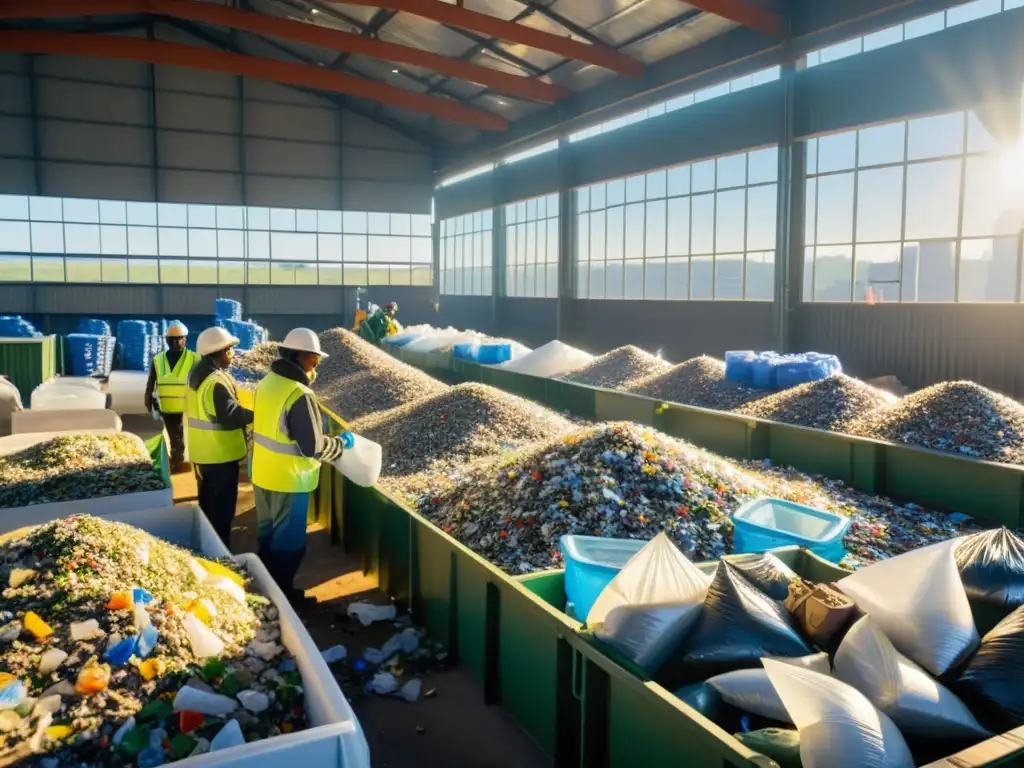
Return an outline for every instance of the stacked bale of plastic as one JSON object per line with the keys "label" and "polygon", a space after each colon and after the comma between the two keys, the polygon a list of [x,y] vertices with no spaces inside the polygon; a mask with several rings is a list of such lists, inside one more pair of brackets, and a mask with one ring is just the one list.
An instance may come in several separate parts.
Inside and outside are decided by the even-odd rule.
{"label": "stacked bale of plastic", "polygon": [[120,350],[121,370],[147,371],[153,356],[152,328],[155,324],[141,320],[122,320],[117,323],[117,343]]}
{"label": "stacked bale of plastic", "polygon": [[0,337],[13,338],[37,338],[42,336],[43,334],[36,330],[33,324],[19,315],[0,315]]}
{"label": "stacked bale of plastic", "polygon": [[111,336],[111,329],[109,324],[104,320],[93,318],[79,318],[77,324],[77,333],[82,334],[92,334],[100,336]]}
{"label": "stacked bale of plastic", "polygon": [[239,301],[226,298],[217,298],[214,303],[215,315],[215,320],[223,320],[242,321],[242,307]]}
{"label": "stacked bale of plastic", "polygon": [[813,352],[781,355],[773,351],[756,352],[748,350],[726,352],[725,379],[736,383],[763,389],[786,389],[800,384],[823,379],[834,374],[842,372],[842,366],[837,356]]}
{"label": "stacked bale of plastic", "polygon": [[269,334],[267,330],[254,322],[228,319],[218,319],[217,324],[239,339],[238,349],[246,351],[264,342],[269,340]]}

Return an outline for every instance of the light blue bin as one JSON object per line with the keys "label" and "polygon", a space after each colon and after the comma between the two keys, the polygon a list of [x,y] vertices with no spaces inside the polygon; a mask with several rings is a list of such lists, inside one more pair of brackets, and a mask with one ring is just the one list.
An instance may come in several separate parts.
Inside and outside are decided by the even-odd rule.
{"label": "light blue bin", "polygon": [[565,565],[565,590],[568,604],[566,611],[583,623],[598,596],[630,559],[649,543],[645,540],[619,539],[577,535],[565,535],[560,538],[560,547]]}
{"label": "light blue bin", "polygon": [[846,554],[843,544],[843,537],[851,522],[850,518],[787,501],[773,498],[761,498],[747,502],[733,513],[735,528],[734,553],[762,553],[778,547],[795,545],[807,548],[819,556],[832,562],[839,562]]}

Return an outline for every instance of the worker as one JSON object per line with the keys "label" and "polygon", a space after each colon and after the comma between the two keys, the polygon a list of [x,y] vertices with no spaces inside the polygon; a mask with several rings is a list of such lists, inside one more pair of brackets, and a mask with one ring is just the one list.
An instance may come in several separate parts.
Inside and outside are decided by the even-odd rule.
{"label": "worker", "polygon": [[378,310],[361,324],[359,328],[359,335],[364,339],[377,345],[387,336],[398,331],[394,321],[398,311],[398,306],[396,302],[391,302]]}
{"label": "worker", "polygon": [[279,358],[272,363],[269,374],[258,384],[255,399],[252,475],[259,534],[258,554],[277,583],[292,601],[301,601],[304,593],[294,589],[293,582],[306,550],[306,525],[310,494],[318,485],[321,462],[334,462],[354,440],[348,432],[340,438],[323,434],[321,413],[316,396],[309,387],[314,372],[320,361],[328,356],[321,348],[317,333],[305,328],[296,328],[289,332],[279,346]]}
{"label": "worker", "polygon": [[147,411],[153,412],[155,387],[158,409],[169,439],[171,450],[171,470],[174,474],[184,468],[184,436],[183,415],[185,408],[185,394],[189,374],[199,357],[186,347],[188,328],[178,320],[170,324],[165,334],[166,351],[155,356],[151,362],[145,394],[145,404]]}
{"label": "worker", "polygon": [[197,340],[197,350],[201,358],[189,375],[186,393],[187,453],[196,470],[199,505],[226,546],[230,544],[230,532],[237,501],[240,462],[247,457],[246,427],[253,423],[253,412],[239,404],[235,382],[227,370],[233,357],[233,348],[240,341],[219,326],[203,330]]}

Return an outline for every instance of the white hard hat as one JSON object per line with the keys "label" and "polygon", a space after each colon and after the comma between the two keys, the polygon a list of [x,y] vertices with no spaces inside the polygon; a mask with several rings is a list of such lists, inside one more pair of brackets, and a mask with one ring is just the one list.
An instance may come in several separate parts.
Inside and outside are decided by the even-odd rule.
{"label": "white hard hat", "polygon": [[164,337],[184,337],[188,335],[188,329],[181,321],[174,321],[169,325]]}
{"label": "white hard hat", "polygon": [[330,356],[322,351],[318,335],[313,331],[307,328],[296,328],[291,330],[280,344],[281,347],[297,351],[311,352],[325,358]]}
{"label": "white hard hat", "polygon": [[208,355],[216,353],[238,344],[240,340],[221,327],[211,327],[200,333],[197,340],[197,350],[200,355]]}

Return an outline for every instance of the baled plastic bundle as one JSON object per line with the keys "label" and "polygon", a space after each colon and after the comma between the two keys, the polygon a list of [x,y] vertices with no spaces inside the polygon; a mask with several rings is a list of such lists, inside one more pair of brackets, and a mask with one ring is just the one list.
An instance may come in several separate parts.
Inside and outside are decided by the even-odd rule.
{"label": "baled plastic bundle", "polygon": [[914,768],[915,763],[903,736],[890,718],[878,711],[862,693],[830,676],[770,659],[764,659],[762,664],[800,735],[800,756],[803,768]]}
{"label": "baled plastic bundle", "polygon": [[967,656],[978,645],[978,636],[967,595],[961,582],[954,557],[955,542],[943,542],[874,563],[837,582],[836,586],[855,601],[860,610],[871,615],[881,629],[899,651],[935,675],[945,674]]}
{"label": "baled plastic bundle", "polygon": [[233,299],[225,298],[218,298],[214,300],[215,318],[219,320],[241,320],[242,316],[242,308],[241,303]]}
{"label": "baled plastic bundle", "polygon": [[683,682],[741,668],[755,667],[764,656],[802,657],[812,654],[814,650],[800,635],[786,609],[753,586],[733,564],[726,560],[719,564],[696,624],[673,657],[658,675],[670,682]]}
{"label": "baled plastic bundle", "polygon": [[0,337],[15,338],[24,338],[39,337],[43,335],[38,332],[32,323],[26,320],[21,315],[16,315],[10,316],[4,315],[0,317]]}
{"label": "baled plastic bundle", "polygon": [[755,352],[748,350],[740,351],[727,351],[725,355],[725,379],[732,382],[749,386],[753,384],[753,365],[756,358]]}
{"label": "baled plastic bundle", "polygon": [[776,367],[776,382],[779,389],[786,389],[794,386],[824,379],[842,370],[837,357],[830,355],[823,355],[816,353],[808,353],[804,355],[796,355],[782,359]]}
{"label": "baled plastic bundle", "polygon": [[117,337],[121,350],[121,369],[147,371],[153,354],[151,337],[150,323],[142,320],[122,320],[117,323]]}
{"label": "baled plastic bundle", "polygon": [[889,716],[903,732],[925,738],[980,739],[991,735],[982,727],[964,704],[948,689],[940,684],[909,659],[900,654],[870,616],[865,615],[848,631],[835,655],[835,677],[860,691],[882,712]]}
{"label": "baled plastic bundle", "polygon": [[111,330],[110,325],[104,320],[92,318],[79,318],[77,324],[77,332],[81,334],[92,334],[100,336],[111,336]]}
{"label": "baled plastic bundle", "polygon": [[97,373],[104,373],[103,369],[106,357],[107,345],[106,339],[111,337],[87,333],[74,333],[66,335],[68,355],[66,361],[69,367],[69,375],[76,376],[91,376]]}

